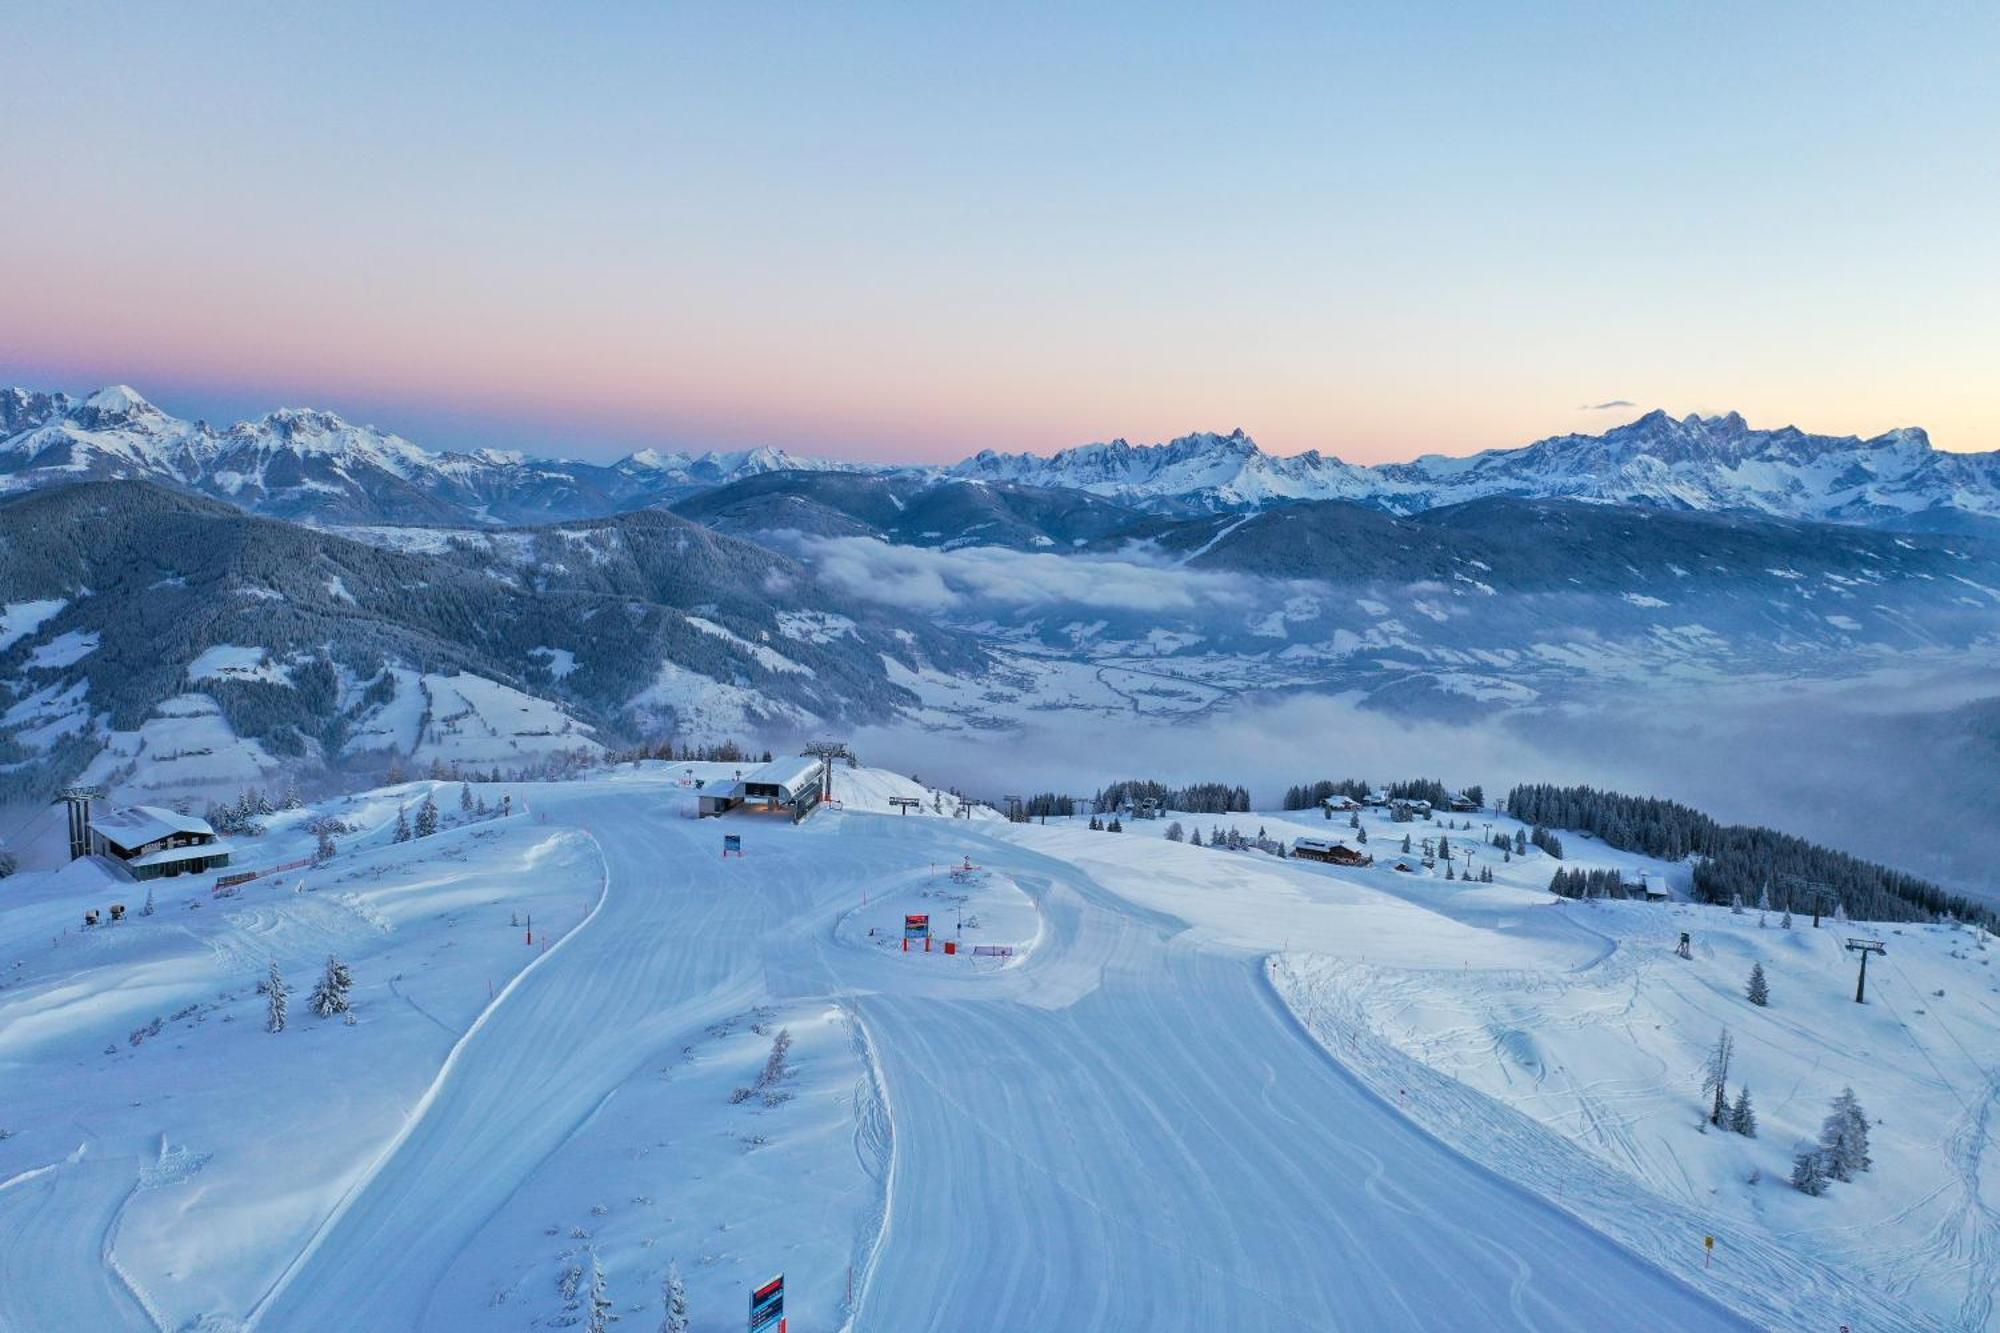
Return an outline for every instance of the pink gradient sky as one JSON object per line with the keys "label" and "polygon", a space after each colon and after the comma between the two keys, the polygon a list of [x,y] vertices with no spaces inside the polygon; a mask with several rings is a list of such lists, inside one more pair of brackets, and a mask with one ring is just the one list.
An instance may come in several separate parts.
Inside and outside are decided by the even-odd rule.
{"label": "pink gradient sky", "polygon": [[1369,18],[1273,8],[1254,25],[1155,13],[949,19],[884,8],[618,10],[581,23],[544,10],[413,11],[360,5],[334,12],[155,7],[27,10],[0,46],[0,113],[13,196],[0,215],[0,380],[76,390],[128,381],[176,413],[222,418],[310,402],[441,447],[509,447],[601,458],[637,447],[780,447],[852,457],[923,460],[1241,426],[1281,453],[1315,447],[1361,462],[1509,445],[1563,430],[1598,430],[1655,406],[1847,434],[1924,424],[1944,448],[2000,448],[2000,281],[1991,18],[1794,11],[1603,15],[1568,10],[1510,23],[1420,6]]}

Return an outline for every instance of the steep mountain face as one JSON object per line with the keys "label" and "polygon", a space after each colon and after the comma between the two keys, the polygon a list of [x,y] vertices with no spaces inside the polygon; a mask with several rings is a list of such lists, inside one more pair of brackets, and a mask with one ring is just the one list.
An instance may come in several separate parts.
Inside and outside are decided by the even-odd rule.
{"label": "steep mountain face", "polygon": [[915,701],[891,676],[936,669],[976,678],[985,658],[970,641],[890,609],[852,604],[794,561],[656,510],[540,528],[478,532],[393,529],[393,548],[248,515],[218,502],[141,482],[110,482],[44,489],[0,504],[0,786],[33,792],[81,770],[171,766],[233,778],[265,765],[447,756],[511,769],[551,753],[627,736],[670,735],[692,741],[887,719]]}
{"label": "steep mountain face", "polygon": [[1187,436],[1162,445],[1134,446],[1121,440],[1063,451],[1051,456],[981,453],[952,470],[963,475],[1044,487],[1070,487],[1158,511],[1237,510],[1291,500],[1345,499],[1403,515],[1486,497],[1565,498],[1714,512],[1740,510],[1784,517],[1891,526],[1919,531],[1993,531],[2000,526],[2000,453],[1958,454],[1934,450],[1924,432],[1910,427],[1869,439],[1809,435],[1794,428],[1754,430],[1738,415],[1674,418],[1657,411],[1603,434],[1552,437],[1521,448],[1489,451],[1467,458],[1432,457],[1364,468],[1311,452],[1284,458],[1266,454],[1243,434]]}
{"label": "steep mountain face", "polygon": [[957,476],[1039,487],[1077,489],[1137,506],[1168,511],[1237,509],[1299,499],[1368,498],[1376,489],[1367,470],[1314,452],[1282,457],[1266,454],[1240,428],[1228,434],[1197,433],[1156,445],[1134,445],[1122,439],[1066,449],[1049,456],[984,451],[950,469]]}
{"label": "steep mountain face", "polygon": [[1069,550],[1097,542],[1144,519],[1143,513],[1080,491],[1041,488],[911,472],[877,475],[773,471],[728,483],[675,504],[674,512],[724,532],[751,538],[792,531],[809,536],[871,535],[900,544],[949,548],[970,545]]}
{"label": "steep mountain face", "polygon": [[85,480],[142,479],[208,494],[263,515],[332,523],[524,523],[600,516],[660,504],[747,475],[777,469],[834,469],[843,465],[799,458],[771,449],[692,455],[642,451],[610,465],[530,458],[513,452],[432,453],[395,434],[349,423],[323,410],[285,409],[222,429],[169,416],[128,387],[113,386],[83,399],[18,389],[0,390],[0,491]]}

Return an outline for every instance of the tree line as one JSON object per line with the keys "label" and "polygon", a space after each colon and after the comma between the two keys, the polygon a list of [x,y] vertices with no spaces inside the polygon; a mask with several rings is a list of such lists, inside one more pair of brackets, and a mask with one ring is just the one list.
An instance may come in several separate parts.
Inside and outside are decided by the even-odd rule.
{"label": "tree line", "polygon": [[[1327,799],[1339,795],[1361,800],[1377,789],[1365,779],[1350,778],[1295,785],[1287,789],[1282,808],[1289,811],[1315,808]],[[1390,783],[1381,789],[1390,800],[1428,801],[1433,807],[1443,807],[1454,793],[1439,780],[1420,778]],[[1483,786],[1474,784],[1458,790],[1476,805],[1484,806]]]}
{"label": "tree line", "polygon": [[1117,810],[1129,802],[1135,806],[1150,798],[1162,808],[1185,812],[1215,814],[1248,812],[1251,808],[1250,793],[1246,787],[1217,782],[1199,782],[1180,787],[1170,787],[1158,781],[1134,779],[1116,782],[1098,791],[1092,802],[1094,813],[1101,814]]}
{"label": "tree line", "polygon": [[1716,904],[1760,899],[1767,891],[1772,902],[1789,909],[1811,910],[1816,902],[1827,911],[1839,904],[1850,917],[1878,921],[1926,922],[1944,915],[2000,929],[2000,914],[1916,877],[1761,826],[1726,825],[1691,807],[1660,798],[1636,797],[1589,787],[1539,784],[1516,786],[1507,797],[1506,812],[1522,822],[1588,832],[1612,847],[1674,861],[1694,856],[1693,893],[1696,900]]}

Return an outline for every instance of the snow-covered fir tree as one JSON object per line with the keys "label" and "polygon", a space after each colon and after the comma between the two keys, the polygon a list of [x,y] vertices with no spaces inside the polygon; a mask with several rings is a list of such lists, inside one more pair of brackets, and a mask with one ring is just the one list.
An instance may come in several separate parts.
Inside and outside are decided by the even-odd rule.
{"label": "snow-covered fir tree", "polygon": [[1189,838],[1189,845],[1195,847],[1200,847],[1204,845],[1198,826],[1191,831]]}
{"label": "snow-covered fir tree", "polygon": [[1794,1188],[1805,1194],[1816,1196],[1823,1194],[1829,1181],[1822,1152],[1817,1145],[1801,1144],[1795,1152],[1790,1182]]}
{"label": "snow-covered fir tree", "polygon": [[1164,833],[1166,840],[1174,842],[1182,842],[1185,836],[1183,828],[1179,821],[1172,821]]}
{"label": "snow-covered fir tree", "polygon": [[397,843],[403,843],[408,841],[413,837],[407,815],[407,806],[399,806],[397,821],[393,837],[393,841]]}
{"label": "snow-covered fir tree", "polygon": [[1834,1180],[1849,1181],[1856,1173],[1867,1171],[1872,1165],[1869,1150],[1867,1121],[1852,1088],[1848,1087],[1834,1100],[1832,1108],[1822,1127],[1820,1145],[1826,1160],[1826,1171]]}
{"label": "snow-covered fir tree", "polygon": [[1768,984],[1760,962],[1753,963],[1747,986],[1747,997],[1752,1004],[1762,1007],[1769,1004]]}
{"label": "snow-covered fir tree", "polygon": [[588,1333],[609,1333],[610,1324],[614,1318],[605,1275],[601,1262],[593,1249],[590,1254],[589,1288],[585,1309],[585,1328]]}
{"label": "snow-covered fir tree", "polygon": [[323,828],[316,833],[316,843],[313,859],[314,864],[323,865],[331,861],[336,853],[335,844],[329,832]]}
{"label": "snow-covered fir tree", "polygon": [[146,898],[141,908],[140,915],[145,916],[155,915],[155,900],[153,888],[149,887]]}
{"label": "snow-covered fir tree", "polygon": [[276,961],[272,959],[264,985],[267,996],[267,1030],[273,1033],[282,1032],[286,1026],[288,990]]}
{"label": "snow-covered fir tree", "polygon": [[350,1006],[347,996],[353,982],[350,969],[336,957],[329,956],[323,975],[312,992],[310,1006],[316,1015],[323,1017],[349,1012]]}
{"label": "snow-covered fir tree", "polygon": [[1729,1112],[1728,1128],[1737,1134],[1749,1137],[1756,1137],[1756,1119],[1747,1084],[1741,1088]]}
{"label": "snow-covered fir tree", "polygon": [[415,836],[420,837],[427,837],[437,833],[440,822],[440,814],[437,806],[431,795],[427,794],[419,808],[415,826]]}
{"label": "snow-covered fir tree", "polygon": [[1742,915],[1746,911],[1741,892],[1738,892],[1732,895],[1731,913],[1735,915]]}
{"label": "snow-covered fir tree", "polygon": [[473,793],[468,783],[461,783],[459,806],[462,815],[470,815],[474,807]]}
{"label": "snow-covered fir tree", "polygon": [[662,1298],[664,1314],[659,1333],[690,1333],[691,1324],[685,1287],[677,1263],[670,1261],[662,1286]]}
{"label": "snow-covered fir tree", "polygon": [[1793,923],[1792,914],[1788,905],[1782,915],[1780,923],[1781,928],[1788,930],[1793,929]]}

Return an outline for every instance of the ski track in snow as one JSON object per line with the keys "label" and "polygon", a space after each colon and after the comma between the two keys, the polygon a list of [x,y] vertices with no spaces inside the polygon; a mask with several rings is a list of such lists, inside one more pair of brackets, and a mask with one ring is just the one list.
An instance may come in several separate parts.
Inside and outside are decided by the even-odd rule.
{"label": "ski track in snow", "polygon": [[[834,1002],[851,1013],[862,1069],[853,1092],[853,1153],[881,1194],[854,1234],[852,1329],[1572,1329],[1806,1326],[1801,1307],[1852,1312],[1856,1328],[1933,1326],[1763,1237],[1726,1237],[1743,1272],[1680,1275],[1649,1262],[1699,1223],[1542,1127],[1413,1060],[1370,1033],[1342,990],[1121,894],[1110,876],[1037,851],[1028,837],[959,820],[822,813],[801,827],[743,819],[747,860],[716,857],[721,825],[685,818],[686,793],[582,784],[538,793],[536,818],[588,832],[603,862],[603,886],[591,914],[509,982],[462,1034],[403,1124],[249,1313],[259,1330],[486,1327],[445,1297],[480,1234],[622,1086],[706,1025],[763,1003]],[[0,1182],[0,1281],[12,1309],[62,1311],[71,1327],[117,1329],[160,1325],[112,1253],[118,1218],[148,1151],[98,1155],[98,1148]],[[1037,946],[1011,968],[850,946],[834,933],[863,887],[966,854],[1014,879],[1042,917]],[[1991,1095],[1962,1124],[1951,1148],[1963,1178],[1962,1223],[1936,1234],[1938,1262],[1968,1265],[1967,1326],[1990,1315],[1994,1219],[1978,1192]],[[1574,973],[1639,986],[1645,958],[1604,934]],[[1635,1156],[1611,1082],[1586,1089],[1583,1111],[1612,1153]],[[252,958],[265,917],[243,911],[220,948]],[[47,1218],[98,1218],[94,1253]],[[795,1282],[838,1286],[840,1275],[797,1273]],[[1454,1150],[1479,1133],[1483,1165]],[[1562,977],[1523,972],[1523,984],[1562,987]],[[1397,1104],[1402,1086],[1424,1099],[1422,1114]]]}
{"label": "ski track in snow", "polygon": [[[1324,1057],[1266,988],[1254,954],[1195,943],[1175,918],[1129,904],[1068,864],[983,835],[965,822],[822,815],[799,830],[745,831],[757,864],[714,857],[715,825],[688,820],[659,796],[549,796],[541,808],[594,832],[607,862],[606,890],[596,914],[497,998],[453,1053],[419,1112],[259,1308],[261,1329],[444,1327],[430,1297],[477,1231],[618,1085],[692,1028],[765,999],[837,998],[858,1016],[880,1093],[857,1095],[856,1152],[881,1164],[880,1233],[858,1241],[855,1328],[1430,1328],[1457,1326],[1606,1329],[1643,1306],[1666,1328],[1731,1328],[1735,1318],[1692,1288],[1435,1142]],[[966,850],[1015,876],[1047,918],[1046,937],[1021,967],[945,969],[939,960],[844,948],[832,935],[857,886],[899,865],[951,860]]]}

